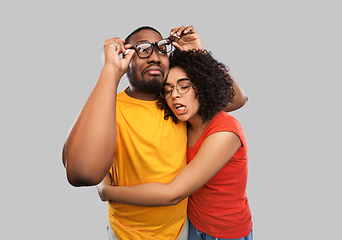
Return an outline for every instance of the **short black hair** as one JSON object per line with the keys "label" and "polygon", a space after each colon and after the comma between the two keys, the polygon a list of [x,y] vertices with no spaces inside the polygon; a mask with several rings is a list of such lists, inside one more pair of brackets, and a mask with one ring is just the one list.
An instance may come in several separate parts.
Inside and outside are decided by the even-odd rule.
{"label": "short black hair", "polygon": [[[200,106],[198,112],[202,119],[203,123],[209,120],[222,110],[231,101],[235,94],[233,87],[233,80],[229,73],[229,68],[222,63],[216,60],[208,50],[198,50],[183,51],[175,50],[170,56],[170,68],[179,67],[183,70],[190,79],[193,84]],[[160,97],[157,103],[158,109],[164,109],[165,114],[164,118],[167,119],[171,116],[174,123],[179,121],[167,104],[165,99]]]}
{"label": "short black hair", "polygon": [[141,27],[140,27],[135,30],[127,36],[125,40],[125,44],[127,44],[132,35],[133,35],[143,30],[151,30],[156,32],[162,37],[161,33],[159,31],[152,27],[148,26],[143,26]]}

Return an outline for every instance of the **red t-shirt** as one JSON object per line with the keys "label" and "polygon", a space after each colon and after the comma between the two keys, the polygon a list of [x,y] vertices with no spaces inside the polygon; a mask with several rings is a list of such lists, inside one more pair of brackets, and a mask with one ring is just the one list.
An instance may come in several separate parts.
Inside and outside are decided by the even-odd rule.
{"label": "red t-shirt", "polygon": [[198,230],[217,238],[241,238],[247,236],[252,229],[252,219],[247,197],[246,193],[248,169],[247,145],[243,129],[237,120],[232,116],[224,112],[220,112],[209,124],[201,136],[191,150],[188,144],[187,151],[187,162],[189,163],[196,155],[206,137],[214,133],[223,131],[232,132],[238,135],[241,141],[242,145],[224,167],[210,180],[203,186],[189,197],[188,208],[188,216],[191,222]]}

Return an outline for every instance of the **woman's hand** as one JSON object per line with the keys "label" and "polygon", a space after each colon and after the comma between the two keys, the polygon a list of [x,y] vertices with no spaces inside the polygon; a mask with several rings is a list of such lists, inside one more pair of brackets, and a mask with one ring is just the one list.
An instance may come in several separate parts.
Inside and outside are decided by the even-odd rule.
{"label": "woman's hand", "polygon": [[96,186],[99,196],[100,197],[102,201],[111,201],[108,198],[107,194],[106,194],[109,189],[108,188],[112,186],[115,186],[115,184],[111,177],[110,173],[109,172],[100,184]]}
{"label": "woman's hand", "polygon": [[170,36],[173,40],[173,46],[175,46],[178,50],[185,51],[195,49],[199,49],[203,50],[204,49],[203,44],[201,40],[196,31],[192,25],[186,27],[182,26],[177,28],[173,28],[170,32]]}

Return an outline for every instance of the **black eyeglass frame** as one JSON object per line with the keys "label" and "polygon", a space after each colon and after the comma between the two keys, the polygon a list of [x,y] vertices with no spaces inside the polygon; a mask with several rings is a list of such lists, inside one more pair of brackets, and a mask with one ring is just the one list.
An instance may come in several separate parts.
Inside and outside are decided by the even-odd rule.
{"label": "black eyeglass frame", "polygon": [[[164,90],[166,85],[161,89],[159,93],[162,98],[167,99],[171,97],[174,89],[175,87],[177,91],[180,94],[184,94],[188,93],[190,89],[193,84],[190,80],[189,78],[183,78],[179,80],[176,85],[172,86],[170,86],[171,90],[167,97],[166,96],[165,92]],[[180,92],[179,88],[177,87],[179,83],[186,81],[189,83],[189,84],[187,88],[186,92]]]}
{"label": "black eyeglass frame", "polygon": [[[137,54],[139,58],[147,58],[149,57],[153,54],[154,48],[155,45],[157,47],[160,52],[161,50],[161,52],[166,54],[172,52],[173,49],[172,44],[172,40],[173,42],[172,38],[166,38],[159,40],[155,42],[142,42],[135,45],[127,49],[134,49]],[[138,45],[143,44],[147,44],[145,43],[151,44],[152,48],[152,50],[148,56],[142,57],[139,55],[137,48]],[[161,41],[169,40],[170,42],[171,43],[166,43],[171,45],[171,47],[170,51],[166,52],[165,52],[161,49],[159,48],[158,44],[160,41]]]}

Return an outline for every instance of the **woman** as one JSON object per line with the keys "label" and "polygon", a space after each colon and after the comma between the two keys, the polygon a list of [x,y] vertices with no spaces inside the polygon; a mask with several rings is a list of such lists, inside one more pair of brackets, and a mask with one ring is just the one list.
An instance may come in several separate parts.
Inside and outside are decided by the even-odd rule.
{"label": "woman", "polygon": [[133,186],[111,186],[110,176],[106,178],[98,188],[101,199],[105,201],[109,200],[133,205],[150,206],[174,205],[189,196],[188,209],[188,217],[190,221],[189,239],[252,239],[252,224],[251,215],[246,194],[247,178],[247,145],[242,127],[235,118],[221,111],[234,96],[233,82],[225,66],[214,59],[207,51],[197,50],[183,52],[175,51],[170,59],[170,71],[164,87],[160,93],[163,98],[159,102],[159,106],[165,110],[165,119],[171,117],[173,121],[178,122],[178,120],[188,122],[188,136],[187,159],[188,165],[169,183],[150,183]]}

